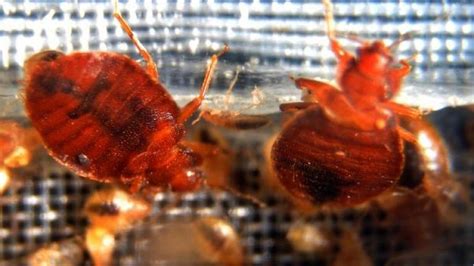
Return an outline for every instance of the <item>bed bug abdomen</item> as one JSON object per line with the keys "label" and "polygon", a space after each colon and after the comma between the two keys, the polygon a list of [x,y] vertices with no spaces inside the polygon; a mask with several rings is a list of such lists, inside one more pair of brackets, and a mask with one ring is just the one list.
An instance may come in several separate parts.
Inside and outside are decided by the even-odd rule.
{"label": "bed bug abdomen", "polygon": [[145,72],[140,65],[124,55],[106,52],[96,52],[74,53],[67,55],[52,51],[46,51],[33,56],[25,65],[26,72],[25,105],[33,125],[39,132],[50,153],[59,161],[84,176],[102,181],[112,181],[112,179],[121,177],[127,166],[139,155],[150,152],[151,147],[165,151],[170,150],[181,138],[185,131],[176,122],[179,112],[179,108],[165,89]]}
{"label": "bed bug abdomen", "polygon": [[395,184],[401,173],[404,160],[402,149],[402,141],[395,129],[388,127],[381,130],[365,131],[342,126],[329,120],[325,115],[320,107],[315,106],[300,112],[286,124],[281,134],[274,144],[272,150],[272,162],[277,176],[284,186],[297,198],[316,204],[352,205],[363,202],[387,189]]}

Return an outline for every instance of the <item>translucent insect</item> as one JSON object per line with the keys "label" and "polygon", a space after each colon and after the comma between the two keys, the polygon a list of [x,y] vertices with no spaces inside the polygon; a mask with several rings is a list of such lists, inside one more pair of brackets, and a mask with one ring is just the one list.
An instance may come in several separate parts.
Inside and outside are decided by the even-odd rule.
{"label": "translucent insect", "polygon": [[11,180],[11,169],[22,167],[28,165],[31,161],[34,151],[38,148],[40,140],[35,130],[21,126],[18,122],[11,120],[1,120],[0,123],[0,194],[7,188]]}
{"label": "translucent insect", "polygon": [[112,254],[115,247],[115,236],[130,229],[133,225],[150,215],[151,208],[148,202],[137,195],[132,195],[115,187],[98,190],[88,198],[84,207],[84,211],[89,221],[89,225],[85,234],[85,244],[87,249],[93,260],[95,265],[110,265],[112,260]]}
{"label": "translucent insect", "polygon": [[168,222],[162,223],[158,226],[154,226],[151,232],[147,233],[141,240],[143,244],[138,247],[137,256],[138,264],[147,264],[151,262],[159,261],[166,264],[179,265],[188,265],[192,264],[205,265],[243,265],[245,256],[239,236],[232,225],[223,219],[215,217],[199,217],[194,220],[188,221],[173,220],[172,222]]}
{"label": "translucent insect", "polygon": [[224,99],[224,109],[217,109],[205,107],[201,110],[199,117],[196,121],[202,118],[214,125],[215,125],[230,129],[242,130],[257,129],[262,127],[270,123],[270,119],[267,115],[245,114],[241,112],[245,109],[256,107],[261,104],[264,98],[263,92],[257,87],[251,92],[252,98],[252,104],[239,111],[231,111],[229,108],[233,101],[233,97],[232,92],[235,86],[239,76],[239,69],[237,68],[235,76],[226,92]]}
{"label": "translucent insect", "polygon": [[84,243],[78,236],[73,238],[59,241],[48,244],[34,251],[28,255],[22,258],[9,261],[0,261],[0,265],[18,265],[41,266],[69,266],[80,265],[84,263]]}

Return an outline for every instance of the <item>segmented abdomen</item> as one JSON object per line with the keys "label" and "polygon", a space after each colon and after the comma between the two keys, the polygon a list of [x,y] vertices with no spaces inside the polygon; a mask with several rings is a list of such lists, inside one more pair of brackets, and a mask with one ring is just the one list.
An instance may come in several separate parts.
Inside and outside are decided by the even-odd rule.
{"label": "segmented abdomen", "polygon": [[297,114],[292,120],[287,123],[272,148],[272,160],[274,169],[281,183],[296,197],[316,204],[351,205],[363,202],[396,184],[401,174],[404,161],[402,141],[394,127],[381,130],[363,131],[342,126],[328,119],[319,107],[312,107]]}
{"label": "segmented abdomen", "polygon": [[175,120],[179,113],[179,108],[165,89],[157,83],[135,62],[123,55],[112,53],[76,53],[61,56],[49,62],[42,62],[26,73],[25,104],[33,125],[39,132],[45,144],[54,157],[62,163],[72,168],[81,175],[104,181],[120,177],[123,170],[134,157],[148,150],[151,142],[155,148],[169,149],[182,138],[183,131],[176,126]]}

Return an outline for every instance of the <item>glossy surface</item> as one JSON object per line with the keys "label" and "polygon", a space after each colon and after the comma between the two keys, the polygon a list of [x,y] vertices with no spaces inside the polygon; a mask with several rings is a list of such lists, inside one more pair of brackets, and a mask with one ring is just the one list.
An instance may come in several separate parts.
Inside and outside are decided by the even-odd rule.
{"label": "glossy surface", "polygon": [[117,188],[106,188],[95,192],[87,200],[84,207],[84,211],[89,221],[90,226],[103,228],[114,234],[122,232],[130,228],[135,223],[143,219],[149,215],[151,210],[150,204],[148,202],[137,195],[132,195],[124,191]]}
{"label": "glossy surface", "polygon": [[308,200],[315,204],[331,203],[337,205],[349,205],[363,202],[368,198],[375,196],[395,184],[402,171],[404,159],[402,152],[403,146],[396,130],[389,128],[373,131],[362,131],[342,126],[329,120],[319,107],[315,106],[295,115],[285,126],[273,146],[272,153],[273,167],[283,185],[297,198]]}
{"label": "glossy surface", "polygon": [[129,57],[111,52],[78,52],[66,55],[56,51],[46,51],[35,54],[25,62],[25,107],[34,127],[38,130],[51,155],[61,163],[80,175],[99,181],[125,184],[133,192],[147,186],[158,190],[170,187],[174,190],[193,190],[201,184],[201,172],[196,168],[200,163],[199,156],[179,143],[184,134],[184,124],[200,106],[210,85],[219,56],[228,50],[227,46],[218,54],[212,56],[197,97],[193,99],[180,109],[159,81],[159,75],[152,57],[139,41],[126,21],[121,15],[118,6],[118,1],[113,1],[114,5],[113,15],[145,61],[146,67],[142,68]]}
{"label": "glossy surface", "polygon": [[177,188],[181,188],[178,179],[184,176],[183,169],[196,166],[196,160],[190,151],[176,145],[184,134],[182,126],[176,122],[180,110],[163,86],[153,81],[139,65],[126,56],[113,53],[76,53],[64,55],[53,52],[44,52],[36,55],[26,62],[25,104],[33,125],[39,132],[46,146],[55,159],[83,176],[101,181],[113,181],[131,184],[136,179],[145,179],[151,186],[163,186],[175,180]]}
{"label": "glossy surface", "polygon": [[[464,215],[469,207],[469,197],[466,184],[457,177],[450,167],[448,151],[444,140],[440,137],[438,132],[429,122],[422,120],[408,120],[401,122],[416,136],[418,145],[416,147],[411,144],[407,144],[405,154],[409,160],[405,166],[405,170],[400,180],[401,184],[410,187],[402,183],[408,177],[417,179],[417,175],[421,177],[420,184],[424,193],[436,203],[442,221],[448,223],[457,223],[465,219]],[[411,168],[411,171],[405,171]]]}
{"label": "glossy surface", "polygon": [[[25,104],[33,125],[38,131],[53,157],[83,176],[101,181],[128,181],[148,170],[148,181],[153,185],[164,184],[172,179],[173,170],[178,172],[184,164],[191,164],[191,158],[175,145],[183,135],[183,129],[176,125],[176,119],[179,113],[179,109],[170,96],[162,86],[154,82],[139,65],[126,56],[113,53],[76,53],[64,55],[53,52],[46,52],[36,55],[27,62],[26,69]],[[169,174],[151,177],[155,171],[162,171],[165,156],[173,167]]]}
{"label": "glossy surface", "polygon": [[355,56],[344,48],[336,37],[334,25],[331,0],[324,0],[327,33],[331,48],[338,62],[336,73],[337,86],[325,81],[302,78],[294,79],[296,86],[307,93],[302,97],[306,102],[285,104],[280,107],[284,111],[300,111],[285,126],[273,146],[271,158],[276,174],[283,185],[297,198],[306,199],[315,204],[354,205],[370,199],[396,184],[402,172],[404,163],[403,144],[402,139],[415,143],[417,138],[398,124],[399,115],[414,120],[420,119],[419,111],[403,105],[392,102],[393,97],[398,94],[405,76],[409,74],[411,68],[407,60],[395,61],[391,51],[404,40],[405,35],[389,46],[378,40],[371,42],[362,40]]}

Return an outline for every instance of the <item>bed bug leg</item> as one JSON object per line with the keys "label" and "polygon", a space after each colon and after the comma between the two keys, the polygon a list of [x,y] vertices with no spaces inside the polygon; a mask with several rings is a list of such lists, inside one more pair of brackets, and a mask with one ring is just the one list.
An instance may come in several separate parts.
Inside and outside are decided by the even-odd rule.
{"label": "bed bug leg", "polygon": [[416,136],[402,127],[401,126],[397,126],[397,130],[399,134],[402,139],[413,144],[417,147],[419,146],[418,140]]}
{"label": "bed bug leg", "polygon": [[384,102],[379,104],[382,107],[390,110],[398,115],[412,119],[421,119],[422,113],[417,109],[393,102]]}
{"label": "bed bug leg", "polygon": [[397,95],[400,90],[403,78],[409,74],[412,68],[408,61],[412,59],[403,59],[399,62],[401,66],[399,68],[395,68],[391,69],[387,75],[387,81],[389,85],[388,87],[391,88],[387,97],[391,98],[394,96],[392,95]]}
{"label": "bed bug leg", "polygon": [[213,144],[203,143],[196,141],[187,141],[185,140],[180,142],[182,144],[187,147],[192,149],[194,153],[195,152],[205,159],[205,158],[214,156],[222,152],[221,148],[217,145]]}
{"label": "bed bug leg", "polygon": [[119,9],[118,4],[118,0],[113,0],[114,6],[114,11],[113,15],[117,20],[122,28],[127,34],[139,52],[146,62],[147,66],[146,65],[147,72],[154,80],[159,82],[159,72],[153,59],[151,55],[141,43],[138,39],[133,32],[131,28],[122,16]]}
{"label": "bed bug leg", "polygon": [[342,92],[338,90],[330,84],[322,81],[300,78],[295,80],[295,83],[298,88],[307,90],[309,94],[308,97],[312,99],[313,102],[318,102],[328,117],[342,124],[363,130],[371,130],[384,127],[384,125],[379,125],[378,121],[385,121],[386,117],[381,117],[377,114],[363,112],[356,109],[354,107],[345,96]]}
{"label": "bed bug leg", "polygon": [[[267,115],[258,115],[242,114],[241,111],[243,110],[252,108],[256,106],[261,103],[261,99],[256,99],[256,101],[249,106],[244,108],[239,111],[233,111],[229,110],[229,107],[232,103],[232,92],[234,87],[237,82],[239,73],[239,69],[237,69],[235,76],[225,94],[224,101],[224,109],[217,109],[202,107],[198,119],[194,120],[193,123],[194,125],[201,118],[214,125],[230,129],[244,130],[255,129],[259,128],[266,125],[272,121]],[[252,93],[259,89],[255,88]]]}
{"label": "bed bug leg", "polygon": [[183,123],[187,121],[194,113],[200,106],[203,100],[212,80],[212,76],[214,72],[217,65],[218,59],[221,56],[229,50],[229,48],[226,44],[223,49],[219,53],[215,54],[211,57],[211,61],[206,71],[203,82],[201,86],[199,96],[195,98],[184,106],[181,111],[181,113],[178,119],[178,123]]}
{"label": "bed bug leg", "polygon": [[230,102],[231,102],[232,92],[234,87],[237,82],[239,74],[240,73],[239,68],[236,68],[236,73],[233,79],[230,84],[230,85],[225,94],[224,101],[224,111],[205,108],[203,107],[200,112],[198,116],[192,123],[192,125],[194,125],[199,122],[201,118],[204,118],[209,122],[210,122],[214,124],[211,118],[211,120],[206,119],[207,118],[211,117],[211,113],[222,113],[226,112],[229,108]]}
{"label": "bed bug leg", "polygon": [[326,29],[328,37],[329,37],[331,49],[336,56],[339,60],[344,60],[344,59],[348,60],[352,58],[352,55],[346,50],[345,50],[336,38],[336,34],[334,22],[333,11],[333,6],[331,2],[331,0],[324,0],[322,1],[325,7],[325,11]]}
{"label": "bed bug leg", "polygon": [[318,104],[314,102],[288,102],[290,103],[286,103],[280,104],[279,109],[280,107],[280,111],[285,112],[291,113],[296,112],[300,110],[302,110],[312,106],[317,106]]}
{"label": "bed bug leg", "polygon": [[131,194],[137,193],[143,186],[144,188],[144,184],[146,184],[146,180],[143,175],[142,177],[141,175],[139,176],[134,176],[134,177],[131,182],[130,180],[129,190]]}

